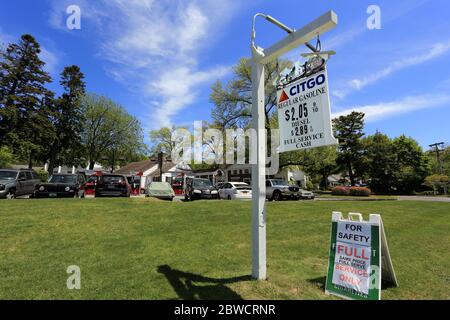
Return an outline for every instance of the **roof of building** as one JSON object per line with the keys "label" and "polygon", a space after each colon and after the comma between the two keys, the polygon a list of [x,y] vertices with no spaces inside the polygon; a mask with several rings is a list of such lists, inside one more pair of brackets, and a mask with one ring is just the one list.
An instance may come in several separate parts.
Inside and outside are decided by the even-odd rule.
{"label": "roof of building", "polygon": [[158,164],[156,160],[152,160],[148,159],[143,161],[133,162],[128,164],[115,171],[115,173],[122,174],[127,174],[139,172],[144,172],[152,168],[156,165]]}
{"label": "roof of building", "polygon": [[[143,161],[133,162],[128,164],[115,171],[115,173],[120,174],[126,174],[124,175],[140,172],[145,172],[154,167],[158,165],[158,161],[156,160],[148,159]],[[165,161],[163,164],[163,172],[166,172],[176,166],[176,164],[170,161]],[[159,170],[156,170],[153,174],[159,174]]]}

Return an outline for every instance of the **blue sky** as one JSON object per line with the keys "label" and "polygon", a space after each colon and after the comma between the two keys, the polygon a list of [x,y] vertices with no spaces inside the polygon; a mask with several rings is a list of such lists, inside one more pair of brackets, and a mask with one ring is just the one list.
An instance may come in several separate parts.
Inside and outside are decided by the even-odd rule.
{"label": "blue sky", "polygon": [[[335,116],[355,109],[366,112],[366,134],[379,130],[393,137],[404,133],[417,139],[422,146],[439,141],[450,143],[450,3],[446,0],[371,1],[359,0],[348,1],[328,0],[304,1],[264,0],[234,1],[230,0],[168,1],[144,0],[44,0],[36,1],[20,0],[12,1],[0,0],[0,42],[5,43],[16,40],[23,33],[32,33],[43,46],[42,59],[47,62],[46,68],[56,81],[65,65],[78,64],[86,76],[88,91],[109,96],[139,118],[146,131],[166,124],[192,125],[194,120],[209,120],[211,107],[209,100],[210,87],[217,80],[227,81],[231,75],[231,67],[242,57],[249,55],[249,41],[252,16],[258,12],[270,14],[293,28],[299,28],[332,8],[338,15],[339,23],[337,28],[321,36],[323,49],[334,49],[337,53],[328,63],[332,112]],[[284,37],[283,32],[260,19],[257,23],[257,43],[265,47]],[[81,7],[81,30],[67,30],[66,25],[66,9],[71,3]],[[372,4],[380,6],[382,29],[370,30],[366,27],[367,7]],[[299,53],[308,51],[304,47],[286,54],[287,59],[299,60]],[[59,88],[56,82],[51,88],[58,92]]]}

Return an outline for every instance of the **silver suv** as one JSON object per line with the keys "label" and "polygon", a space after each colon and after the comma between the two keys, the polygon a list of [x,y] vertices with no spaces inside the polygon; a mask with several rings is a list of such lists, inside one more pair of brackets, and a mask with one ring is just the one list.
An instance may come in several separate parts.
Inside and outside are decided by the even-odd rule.
{"label": "silver suv", "polygon": [[21,170],[7,169],[0,169],[0,198],[7,198],[12,199],[17,196],[28,195],[28,194],[32,195],[35,189],[35,186],[41,182],[36,172],[30,169]]}
{"label": "silver suv", "polygon": [[277,201],[281,200],[284,198],[296,199],[296,200],[300,199],[301,195],[300,188],[296,186],[288,185],[284,180],[280,179],[266,179],[266,198],[270,200]]}

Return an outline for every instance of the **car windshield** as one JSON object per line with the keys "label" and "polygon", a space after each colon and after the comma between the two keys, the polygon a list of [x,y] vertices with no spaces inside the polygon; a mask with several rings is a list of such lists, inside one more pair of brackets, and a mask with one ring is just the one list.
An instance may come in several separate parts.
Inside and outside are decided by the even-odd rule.
{"label": "car windshield", "polygon": [[272,180],[273,185],[280,186],[284,186],[286,185],[286,181],[285,183],[284,181],[280,179],[275,179],[277,180]]}
{"label": "car windshield", "polygon": [[48,182],[53,183],[75,183],[76,181],[76,176],[70,175],[52,175],[48,181]]}
{"label": "car windshield", "polygon": [[123,176],[103,176],[103,179],[104,183],[121,183],[125,182],[125,180]]}
{"label": "car windshield", "polygon": [[17,173],[18,172],[12,171],[1,171],[0,169],[0,180],[12,180],[16,179]]}
{"label": "car windshield", "polygon": [[200,180],[194,180],[193,183],[193,187],[196,188],[208,188],[213,187],[211,181],[206,179],[202,179]]}

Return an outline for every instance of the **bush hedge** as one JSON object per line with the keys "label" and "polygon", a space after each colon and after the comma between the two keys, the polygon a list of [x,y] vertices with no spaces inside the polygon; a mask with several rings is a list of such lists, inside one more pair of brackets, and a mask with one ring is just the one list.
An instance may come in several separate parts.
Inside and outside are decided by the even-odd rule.
{"label": "bush hedge", "polygon": [[333,188],[331,193],[334,195],[345,196],[370,196],[371,192],[371,190],[365,187],[352,187],[338,186]]}
{"label": "bush hedge", "polygon": [[350,195],[353,196],[370,196],[371,192],[371,190],[365,187],[351,187],[349,191]]}
{"label": "bush hedge", "polygon": [[334,187],[331,192],[333,196],[334,195],[341,195],[339,196],[346,195],[350,195],[350,191],[348,187],[342,186],[336,186],[338,187]]}
{"label": "bush hedge", "polygon": [[49,173],[46,171],[42,169],[36,172],[42,182],[47,182],[47,181],[49,177]]}

